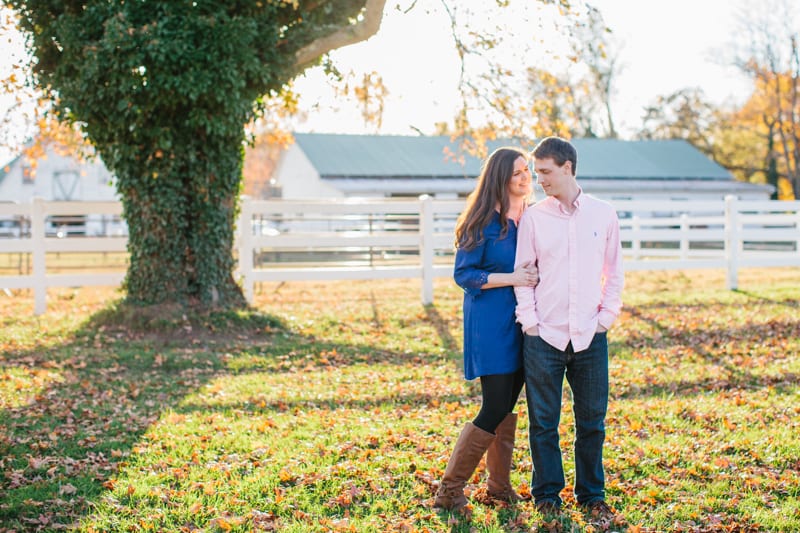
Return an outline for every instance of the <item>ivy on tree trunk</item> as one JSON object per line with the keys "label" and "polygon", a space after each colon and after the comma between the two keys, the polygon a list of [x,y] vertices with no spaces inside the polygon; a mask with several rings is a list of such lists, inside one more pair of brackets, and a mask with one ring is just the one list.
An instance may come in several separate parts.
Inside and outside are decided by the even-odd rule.
{"label": "ivy on tree trunk", "polygon": [[[238,209],[245,138],[244,127],[258,110],[260,97],[277,91],[322,54],[335,47],[365,38],[369,35],[339,37],[343,30],[358,27],[365,8],[376,4],[378,24],[385,0],[335,0],[325,1],[279,0],[242,1],[66,0],[12,0],[8,3],[18,12],[36,60],[36,83],[47,91],[63,119],[79,123],[108,168],[115,174],[129,230],[130,264],[126,280],[128,302],[151,304],[172,303],[235,306],[244,305],[243,294],[233,278],[233,234]],[[322,41],[331,41],[321,48],[313,46]]]}

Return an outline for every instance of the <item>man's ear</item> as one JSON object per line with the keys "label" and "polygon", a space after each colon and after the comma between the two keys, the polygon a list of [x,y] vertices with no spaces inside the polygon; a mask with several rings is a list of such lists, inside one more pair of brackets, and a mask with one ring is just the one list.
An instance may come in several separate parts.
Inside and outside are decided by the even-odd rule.
{"label": "man's ear", "polygon": [[571,161],[568,160],[563,163],[565,164],[561,165],[564,167],[565,171],[569,172],[570,175],[574,175],[573,168],[572,170],[572,165]]}

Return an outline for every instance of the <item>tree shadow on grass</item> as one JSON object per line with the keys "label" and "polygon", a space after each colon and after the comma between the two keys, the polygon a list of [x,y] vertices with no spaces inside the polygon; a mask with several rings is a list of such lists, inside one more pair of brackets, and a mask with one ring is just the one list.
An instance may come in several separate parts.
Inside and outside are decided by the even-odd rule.
{"label": "tree shadow on grass", "polygon": [[[434,393],[426,393],[418,392],[369,397],[369,399],[349,399],[335,398],[321,399],[314,397],[313,391],[306,391],[310,393],[308,397],[300,397],[286,400],[253,398],[253,401],[241,402],[229,402],[217,405],[216,408],[230,410],[247,415],[257,416],[266,413],[276,414],[281,413],[290,413],[298,409],[305,411],[319,410],[335,414],[339,410],[361,410],[368,412],[381,407],[388,406],[400,407],[409,406],[417,407],[421,405],[429,406],[432,410],[437,409],[438,404],[446,402],[456,402],[464,399],[464,394],[438,392]],[[181,414],[204,413],[210,411],[207,405],[185,403],[180,406],[175,406],[174,411]]]}
{"label": "tree shadow on grass", "polygon": [[794,309],[800,308],[800,301],[788,298],[782,299],[771,298],[746,290],[736,289],[735,292],[751,299],[774,305],[779,305]]}
{"label": "tree shadow on grass", "polygon": [[458,348],[458,344],[451,331],[451,325],[439,312],[435,305],[425,305],[425,312],[428,320],[433,326],[438,334],[443,346],[447,350],[455,350]]}
{"label": "tree shadow on grass", "polygon": [[[402,365],[435,361],[434,355],[376,350],[371,345],[350,345],[323,341],[291,332],[279,318],[251,311],[222,311],[201,316],[176,316],[170,313],[148,315],[141,309],[107,309],[95,314],[66,340],[55,345],[22,350],[0,352],[0,376],[14,387],[29,389],[25,404],[4,405],[0,412],[0,531],[50,531],[72,527],[89,515],[104,496],[114,489],[113,477],[135,453],[144,436],[165,412],[180,411],[183,400],[219,377],[253,372],[289,370],[293,365],[313,363],[324,367],[336,353],[338,366],[378,360],[384,363]],[[349,401],[357,409],[378,405],[382,402],[425,404],[456,401],[460,396],[433,393]],[[229,361],[257,356],[257,363],[231,367]],[[291,400],[300,407],[306,400]]]}
{"label": "tree shadow on grass", "polygon": [[[108,487],[107,482],[150,426],[157,421],[164,411],[223,371],[223,364],[216,354],[227,349],[231,341],[213,332],[213,327],[225,324],[238,333],[265,335],[262,328],[282,329],[280,322],[270,317],[236,317],[219,314],[207,315],[213,321],[205,324],[182,318],[179,323],[167,317],[150,319],[151,332],[137,326],[132,329],[122,327],[125,317],[106,309],[93,316],[65,342],[26,351],[0,353],[0,373],[17,376],[20,383],[31,387],[27,403],[6,406],[1,412],[0,459],[0,530],[57,530],[75,522],[91,509],[92,504]],[[141,326],[145,316],[139,316],[131,324]]]}
{"label": "tree shadow on grass", "polygon": [[649,325],[658,335],[630,334],[624,340],[612,342],[610,353],[629,347],[635,347],[639,352],[656,351],[666,351],[675,361],[676,365],[694,361],[717,370],[713,377],[687,378],[676,380],[666,375],[643,386],[638,385],[617,394],[618,398],[656,396],[678,393],[683,395],[704,393],[708,391],[749,390],[773,387],[777,390],[797,386],[799,376],[796,372],[784,371],[780,362],[797,355],[786,349],[785,340],[800,338],[800,321],[790,317],[772,319],[759,324],[732,324],[723,328],[716,324],[705,327],[702,323],[689,327],[675,327],[639,306],[626,309],[631,316]]}

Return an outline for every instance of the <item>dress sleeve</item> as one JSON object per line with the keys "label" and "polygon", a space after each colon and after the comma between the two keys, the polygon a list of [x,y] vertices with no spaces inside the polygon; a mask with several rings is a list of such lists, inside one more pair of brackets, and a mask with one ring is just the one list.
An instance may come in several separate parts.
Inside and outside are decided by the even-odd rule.
{"label": "dress sleeve", "polygon": [[466,293],[475,296],[481,293],[481,287],[488,282],[489,272],[482,268],[482,262],[486,239],[473,249],[467,251],[459,247],[456,252],[454,274],[454,280]]}

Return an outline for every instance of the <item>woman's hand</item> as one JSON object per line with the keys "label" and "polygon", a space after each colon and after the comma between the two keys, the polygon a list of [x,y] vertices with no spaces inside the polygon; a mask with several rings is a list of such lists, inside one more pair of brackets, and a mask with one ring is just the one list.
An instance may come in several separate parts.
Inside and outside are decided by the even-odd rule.
{"label": "woman's hand", "polygon": [[531,265],[530,263],[518,266],[511,275],[512,277],[512,286],[527,286],[534,287],[538,284],[539,278],[538,273],[538,269],[535,265]]}
{"label": "woman's hand", "polygon": [[481,286],[481,289],[490,289],[499,287],[518,286],[526,286],[535,287],[539,280],[537,267],[527,263],[519,267],[511,273],[490,273],[487,278],[487,283]]}

